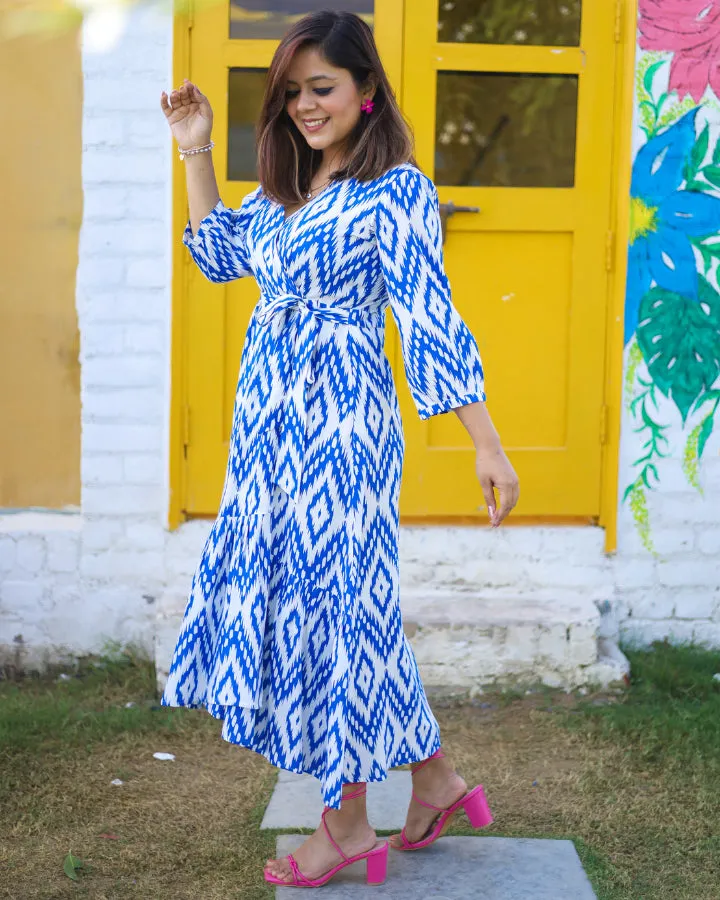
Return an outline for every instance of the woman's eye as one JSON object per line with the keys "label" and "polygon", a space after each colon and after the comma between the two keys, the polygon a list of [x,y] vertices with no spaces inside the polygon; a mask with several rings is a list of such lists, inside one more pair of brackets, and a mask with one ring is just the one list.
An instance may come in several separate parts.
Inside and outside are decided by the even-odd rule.
{"label": "woman's eye", "polygon": [[[326,87],[322,88],[317,88],[313,92],[321,96],[325,96],[332,92],[333,88],[331,87]],[[288,90],[285,94],[286,100],[290,100],[295,99],[299,95],[300,91],[294,90]]]}

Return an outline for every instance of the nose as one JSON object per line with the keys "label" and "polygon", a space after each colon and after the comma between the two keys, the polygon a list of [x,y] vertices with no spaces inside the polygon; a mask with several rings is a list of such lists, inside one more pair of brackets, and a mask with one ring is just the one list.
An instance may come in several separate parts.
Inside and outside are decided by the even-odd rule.
{"label": "nose", "polygon": [[311,91],[301,90],[298,98],[297,113],[302,115],[315,109],[316,107],[316,101],[314,96]]}

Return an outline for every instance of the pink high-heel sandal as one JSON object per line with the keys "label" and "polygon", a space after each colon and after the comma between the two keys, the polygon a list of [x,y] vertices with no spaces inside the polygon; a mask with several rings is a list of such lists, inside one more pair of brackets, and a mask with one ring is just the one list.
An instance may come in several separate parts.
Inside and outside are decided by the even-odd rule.
{"label": "pink high-heel sandal", "polygon": [[[319,887],[325,884],[335,875],[345,867],[361,860],[366,859],[366,868],[367,884],[372,885],[380,885],[386,880],[389,843],[386,841],[370,850],[352,857],[347,857],[331,835],[325,820],[329,807],[323,810],[321,821],[328,839],[344,860],[318,879],[309,879],[301,872],[292,854],[288,854],[288,859],[293,875],[293,881],[288,882],[277,878],[265,871],[264,876],[267,883],[288,887],[301,887],[306,888]],[[343,795],[343,801],[360,797],[367,793],[364,786],[358,790]]]}
{"label": "pink high-heel sandal", "polygon": [[[467,793],[447,809],[442,809],[419,799],[413,788],[412,797],[420,804],[439,813],[426,836],[418,841],[412,842],[407,839],[404,826],[400,834],[402,846],[392,845],[393,849],[405,851],[410,850],[416,850],[426,847],[442,836],[450,825],[453,815],[461,809],[464,810],[472,826],[477,829],[490,825],[494,821],[481,784]],[[440,749],[430,757],[412,768],[413,774],[433,759],[444,758],[445,754]]]}

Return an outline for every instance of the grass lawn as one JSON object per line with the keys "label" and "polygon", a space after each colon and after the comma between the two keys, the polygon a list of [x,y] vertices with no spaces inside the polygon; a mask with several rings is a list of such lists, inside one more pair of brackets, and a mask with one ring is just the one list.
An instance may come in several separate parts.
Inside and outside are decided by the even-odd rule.
{"label": "grass lawn", "polygon": [[[219,723],[203,712],[159,708],[152,667],[120,652],[101,659],[83,661],[71,676],[0,683],[0,897],[18,900],[69,898],[167,900],[260,900],[274,896],[262,881],[262,862],[273,852],[274,834],[259,832],[259,823],[274,782],[274,770],[260,757],[221,741]],[[657,645],[651,652],[630,652],[634,680],[625,695],[568,695],[548,690],[528,695],[486,694],[469,706],[435,706],[447,750],[467,781],[484,783],[497,821],[483,835],[572,838],[600,900],[671,900],[720,900],[720,684],[711,677],[720,670],[720,653]],[[62,867],[70,851],[82,864],[72,881]],[[173,752],[175,761],[156,761],[155,751]],[[453,833],[473,833],[460,824]]]}

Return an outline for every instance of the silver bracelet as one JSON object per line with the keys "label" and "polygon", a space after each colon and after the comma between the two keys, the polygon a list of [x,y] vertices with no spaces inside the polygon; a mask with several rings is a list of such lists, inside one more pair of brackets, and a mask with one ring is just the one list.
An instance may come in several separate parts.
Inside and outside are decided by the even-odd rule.
{"label": "silver bracelet", "polygon": [[211,142],[201,147],[191,148],[185,149],[179,148],[179,158],[182,162],[186,156],[193,155],[204,152],[209,152],[215,145],[213,141],[209,141]]}

